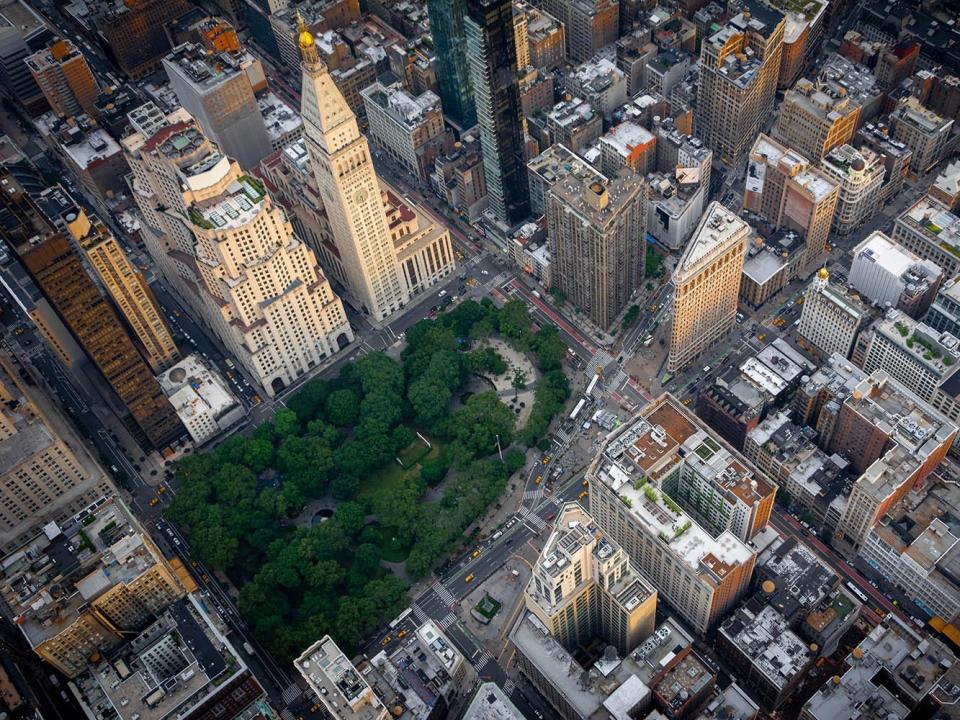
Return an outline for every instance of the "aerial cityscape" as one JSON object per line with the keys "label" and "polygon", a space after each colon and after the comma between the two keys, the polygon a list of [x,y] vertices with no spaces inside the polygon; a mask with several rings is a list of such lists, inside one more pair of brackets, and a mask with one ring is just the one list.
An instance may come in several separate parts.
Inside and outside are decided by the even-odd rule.
{"label": "aerial cityscape", "polygon": [[960,3],[939,0],[0,0],[0,720],[960,720]]}

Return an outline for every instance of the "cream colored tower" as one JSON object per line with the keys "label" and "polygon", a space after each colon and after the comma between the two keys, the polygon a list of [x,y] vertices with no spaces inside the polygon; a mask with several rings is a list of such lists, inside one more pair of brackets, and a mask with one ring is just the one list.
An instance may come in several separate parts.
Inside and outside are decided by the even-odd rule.
{"label": "cream colored tower", "polygon": [[261,181],[243,173],[237,163],[222,154],[184,110],[173,113],[146,138],[142,132],[123,139],[133,174],[133,193],[145,219],[145,244],[166,278],[218,336],[237,361],[272,396],[352,341],[353,335],[343,306],[320,269],[313,252],[295,235],[283,210],[277,206]]}
{"label": "cream colored tower", "polygon": [[70,234],[83,250],[87,258],[127,322],[134,331],[146,354],[146,358],[155,373],[159,373],[176,363],[181,357],[149,287],[140,273],[133,268],[119,244],[100,222],[92,224],[85,213],[80,213],[75,220],[66,224]]}
{"label": "cream colored tower", "polygon": [[319,57],[313,38],[301,20],[299,42],[303,59],[302,112],[306,145],[337,249],[343,264],[350,294],[377,321],[383,320],[402,308],[410,298],[398,261],[366,138],[360,133],[356,118]]}
{"label": "cream colored tower", "polygon": [[750,227],[736,215],[718,202],[712,202],[679,261],[673,275],[674,303],[668,369],[671,374],[685,367],[726,334],[735,322],[739,290]]}

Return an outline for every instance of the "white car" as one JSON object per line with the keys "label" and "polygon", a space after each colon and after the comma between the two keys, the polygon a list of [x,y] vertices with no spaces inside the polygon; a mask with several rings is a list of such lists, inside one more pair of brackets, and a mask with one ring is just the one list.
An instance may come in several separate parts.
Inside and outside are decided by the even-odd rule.
{"label": "white car", "polygon": [[438,295],[438,297],[444,297],[447,293],[447,291],[445,290],[441,290]]}

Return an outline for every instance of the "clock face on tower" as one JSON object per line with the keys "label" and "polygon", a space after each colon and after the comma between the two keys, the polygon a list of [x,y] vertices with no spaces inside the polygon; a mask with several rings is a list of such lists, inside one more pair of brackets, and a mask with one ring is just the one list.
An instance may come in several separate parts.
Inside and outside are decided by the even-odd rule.
{"label": "clock face on tower", "polygon": [[355,201],[358,203],[363,203],[366,199],[367,196],[365,190],[361,189],[356,192],[355,197]]}

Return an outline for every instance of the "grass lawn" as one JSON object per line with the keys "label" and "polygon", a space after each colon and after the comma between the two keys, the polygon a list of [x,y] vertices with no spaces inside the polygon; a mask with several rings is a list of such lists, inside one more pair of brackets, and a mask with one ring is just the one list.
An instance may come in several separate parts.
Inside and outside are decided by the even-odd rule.
{"label": "grass lawn", "polygon": [[379,470],[367,475],[361,482],[355,499],[359,502],[364,503],[370,500],[379,492],[391,489],[401,484],[408,478],[419,478],[420,469],[418,463],[424,459],[436,457],[440,451],[440,445],[434,441],[433,448],[428,448],[419,438],[401,453],[401,460],[404,453],[412,453],[415,449],[420,455],[409,468],[405,468],[394,460]]}
{"label": "grass lawn", "polygon": [[403,467],[408,469],[413,467],[431,451],[431,447],[427,445],[424,441],[417,437],[409,446],[398,453],[398,455]]}
{"label": "grass lawn", "polygon": [[487,594],[474,607],[477,613],[490,620],[499,612],[502,607],[502,604]]}

